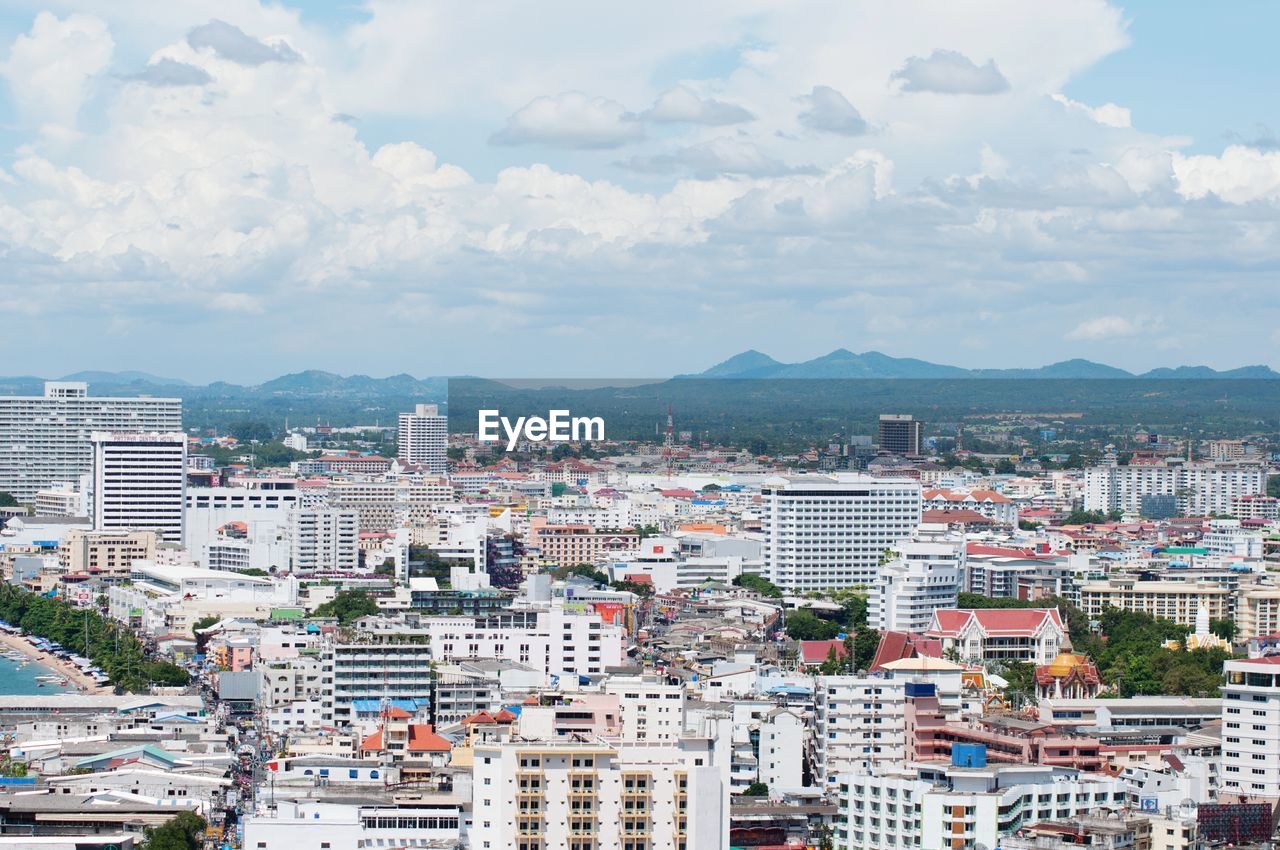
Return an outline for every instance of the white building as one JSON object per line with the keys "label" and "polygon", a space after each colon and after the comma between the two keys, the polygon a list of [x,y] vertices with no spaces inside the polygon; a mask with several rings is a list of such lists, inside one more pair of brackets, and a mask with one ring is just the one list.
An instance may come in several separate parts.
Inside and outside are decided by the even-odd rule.
{"label": "white building", "polygon": [[1243,528],[1239,519],[1215,519],[1210,521],[1209,526],[1202,539],[1201,544],[1208,555],[1231,558],[1254,559],[1260,560],[1263,556],[1263,535],[1261,531]]}
{"label": "white building", "polygon": [[1203,516],[1211,514],[1229,515],[1236,497],[1265,493],[1267,474],[1265,466],[1254,463],[1187,462],[1175,460],[1164,462],[1125,465],[1105,464],[1085,470],[1083,506],[1086,510],[1107,512],[1115,510],[1139,515],[1143,496],[1160,495],[1175,496],[1178,513],[1185,516]]}
{"label": "white building", "polygon": [[561,605],[535,610],[515,608],[478,617],[462,616],[432,617],[424,620],[424,628],[430,636],[431,659],[436,662],[447,663],[468,659],[491,658],[513,661],[552,676],[602,675],[610,667],[622,665],[625,635],[622,625],[604,622],[595,612],[567,610]]}
{"label": "white building", "polygon": [[323,723],[346,728],[356,721],[356,700],[370,701],[375,705],[382,700],[412,700],[429,706],[432,692],[432,653],[425,630],[410,628],[401,622],[389,622],[386,628],[365,629],[349,634],[341,631],[324,646],[323,678],[332,684],[322,688]]}
{"label": "white building", "polygon": [[768,786],[771,791],[792,791],[804,787],[802,754],[805,748],[806,724],[804,718],[794,710],[778,708],[770,712],[759,727],[758,781]]}
{"label": "white building", "polygon": [[90,436],[93,458],[91,497],[94,530],[153,530],[166,542],[179,543],[185,542],[186,438],[182,432],[116,432],[94,431]]}
{"label": "white building", "polygon": [[841,774],[870,769],[875,764],[902,761],[905,757],[905,680],[876,675],[872,676],[818,676],[815,682],[814,752],[813,757],[815,784],[833,788]]}
{"label": "white building", "polygon": [[622,739],[628,741],[652,742],[657,741],[673,741],[679,738],[683,730],[686,693],[684,684],[666,684],[651,677],[617,676],[608,678],[604,684],[604,692],[618,697],[622,729]]}
{"label": "white building", "polygon": [[181,430],[181,400],[176,398],[136,398],[90,397],[85,382],[46,382],[43,397],[0,397],[0,492],[10,493],[22,503],[32,503],[38,491],[51,488],[55,482],[73,482],[91,473],[93,462],[90,434],[93,430],[167,432]]}
{"label": "white building", "polygon": [[288,513],[288,524],[291,553],[291,568],[296,572],[310,572],[320,570],[355,571],[359,566],[359,519],[355,510],[315,509],[295,509]]}
{"label": "white building", "polygon": [[873,583],[886,550],[913,534],[921,519],[921,491],[918,481],[905,478],[873,478],[857,475],[840,474],[829,476],[814,475],[768,478],[762,485],[761,528],[764,539],[764,576],[786,590],[806,591]]}
{"label": "white building", "polygon": [[333,481],[328,488],[328,505],[334,508],[356,510],[359,515],[361,531],[385,531],[403,526],[407,522],[424,522],[431,518],[436,507],[455,499],[454,491],[446,479],[440,478],[412,482],[407,480],[387,481]]}
{"label": "white building", "polygon": [[35,496],[34,504],[36,516],[55,516],[86,517],[90,516],[89,495],[91,475],[87,474],[80,477],[78,483],[64,482],[55,482],[49,488],[38,491]]}
{"label": "white building", "polygon": [[618,744],[602,742],[494,741],[476,744],[474,752],[471,846],[475,850],[521,850],[614,848],[618,850],[728,850],[729,796],[727,753],[719,753],[712,739],[684,738],[663,744]]}
{"label": "white building", "polygon": [[[372,802],[354,803],[307,800],[281,800],[271,807],[262,807],[244,819],[244,847],[254,850],[357,850],[380,847],[392,848],[457,846],[463,821],[462,800],[436,797],[412,802],[379,804]],[[373,774],[371,785],[380,790],[388,780],[380,775],[385,769],[376,763],[367,766],[356,762],[357,767],[316,767],[302,769],[315,774],[322,774],[332,782],[353,773]],[[316,785],[316,777],[307,777],[306,782]]]}
{"label": "white building", "polygon": [[1229,660],[1225,662],[1225,683],[1222,689],[1222,756],[1220,796],[1244,802],[1266,802],[1274,806],[1280,799],[1280,657]]}
{"label": "white building", "polygon": [[966,546],[963,537],[948,536],[946,526],[925,524],[913,539],[900,542],[895,547],[892,560],[882,568],[873,583],[868,605],[868,624],[875,629],[921,633],[929,626],[934,610],[955,607],[965,566]]}
{"label": "white building", "polygon": [[282,441],[284,446],[292,450],[299,452],[308,452],[308,440],[306,436],[300,433],[290,433]]}
{"label": "white building", "polygon": [[432,474],[442,475],[447,472],[447,454],[448,436],[447,417],[439,414],[438,406],[434,404],[417,404],[413,413],[399,413],[398,432],[398,458],[402,463],[426,466]]}
{"label": "white building", "polygon": [[1001,838],[1012,834],[1025,824],[1072,819],[1099,808],[1121,809],[1133,803],[1130,783],[1118,778],[1040,765],[999,765],[957,768],[946,764],[909,763],[880,771],[855,773],[840,777],[838,826],[835,846],[852,850],[883,850],[887,848],[919,848],[923,850],[950,850],[954,848],[999,847]]}

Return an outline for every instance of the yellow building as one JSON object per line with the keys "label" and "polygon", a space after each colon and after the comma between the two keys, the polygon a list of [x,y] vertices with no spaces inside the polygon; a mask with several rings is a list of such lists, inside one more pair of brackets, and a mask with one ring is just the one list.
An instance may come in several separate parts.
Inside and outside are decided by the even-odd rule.
{"label": "yellow building", "polygon": [[1145,581],[1128,578],[1114,578],[1083,585],[1080,590],[1080,607],[1091,618],[1096,619],[1109,607],[1141,612],[1188,626],[1195,626],[1197,617],[1202,607],[1207,609],[1210,619],[1224,619],[1232,616],[1232,590],[1222,585],[1209,582]]}

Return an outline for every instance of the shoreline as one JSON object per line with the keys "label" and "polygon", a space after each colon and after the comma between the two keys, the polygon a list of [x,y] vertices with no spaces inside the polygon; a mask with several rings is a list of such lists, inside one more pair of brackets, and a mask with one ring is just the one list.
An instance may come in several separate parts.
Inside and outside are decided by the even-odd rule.
{"label": "shoreline", "polygon": [[109,694],[115,690],[109,685],[99,685],[90,677],[74,665],[36,647],[22,637],[6,633],[0,633],[0,646],[4,650],[17,650],[34,662],[48,668],[68,680],[69,686],[74,686],[75,692],[94,695]]}

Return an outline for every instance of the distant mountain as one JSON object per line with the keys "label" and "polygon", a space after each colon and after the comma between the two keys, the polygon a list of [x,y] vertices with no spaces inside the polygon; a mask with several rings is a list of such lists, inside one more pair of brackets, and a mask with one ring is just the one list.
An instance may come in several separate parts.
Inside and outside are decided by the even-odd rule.
{"label": "distant mountain", "polygon": [[85,382],[93,384],[104,384],[114,386],[133,384],[148,384],[160,386],[190,386],[190,383],[182,379],[159,377],[146,372],[134,371],[107,372],[103,371],[81,371],[63,377],[57,380]]}
{"label": "distant mountain", "polygon": [[1157,369],[1138,375],[1119,368],[1083,359],[1073,359],[1035,368],[971,369],[933,363],[913,358],[898,358],[874,351],[858,354],[843,348],[801,363],[784,364],[756,350],[750,350],[734,356],[698,374],[680,376],[686,378],[867,379],[1135,379],[1278,379],[1280,374],[1265,365],[1247,366],[1229,370],[1219,371],[1206,366],[1185,366]]}

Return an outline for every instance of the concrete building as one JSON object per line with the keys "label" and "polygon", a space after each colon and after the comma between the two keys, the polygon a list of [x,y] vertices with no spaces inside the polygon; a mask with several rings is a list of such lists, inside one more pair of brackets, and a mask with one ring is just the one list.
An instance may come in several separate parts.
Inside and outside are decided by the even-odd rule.
{"label": "concrete building", "polygon": [[900,455],[919,455],[921,443],[921,423],[908,414],[880,414],[878,425],[878,445],[881,450]]}
{"label": "concrete building", "polygon": [[186,437],[182,432],[142,432],[94,431],[90,436],[93,459],[91,498],[93,527],[100,531],[152,530],[165,542],[185,543]]}
{"label": "concrete building", "polygon": [[1227,660],[1224,666],[1225,683],[1222,689],[1222,756],[1220,796],[1236,802],[1265,802],[1274,807],[1280,802],[1280,657]]}
{"label": "concrete building", "polygon": [[599,675],[622,664],[625,630],[620,624],[603,622],[599,615],[584,609],[570,611],[561,605],[535,610],[514,608],[477,617],[455,616],[430,617],[424,620],[424,628],[430,636],[431,659],[443,663],[474,659],[503,659],[530,667],[547,675],[558,676]]}
{"label": "concrete building", "polygon": [[419,482],[401,480],[388,482],[376,481],[334,481],[328,487],[328,505],[334,509],[355,510],[359,516],[360,532],[387,531],[414,522],[425,523],[431,518],[435,507],[454,500],[454,490],[445,479],[425,479]]}
{"label": "concrete building", "polygon": [[946,527],[925,524],[913,539],[900,542],[893,551],[892,560],[882,567],[873,584],[868,603],[868,623],[873,629],[922,633],[929,627],[935,610],[955,607],[966,560],[966,545],[962,537],[948,535]]}
{"label": "concrete building", "polygon": [[1084,583],[1079,590],[1079,606],[1091,619],[1098,619],[1107,607],[1138,611],[1193,627],[1200,609],[1207,608],[1211,619],[1231,618],[1233,610],[1233,590],[1229,587],[1216,581],[1144,581],[1128,577],[1114,577],[1106,580]]}
{"label": "concrete building", "polygon": [[74,482],[92,472],[93,456],[90,435],[93,431],[125,431],[168,432],[181,430],[181,400],[176,398],[145,398],[90,397],[86,383],[80,382],[46,382],[43,397],[0,397],[0,492],[8,492],[22,503],[33,504],[37,491],[51,489],[57,482]]}
{"label": "concrete building", "polygon": [[639,742],[674,741],[683,733],[686,693],[684,684],[668,684],[651,677],[627,676],[612,676],[604,683],[604,692],[617,697],[620,711],[622,740]]}
{"label": "concrete building", "polygon": [[802,592],[874,582],[886,550],[915,533],[921,517],[921,494],[919,482],[905,478],[872,478],[858,475],[840,474],[828,476],[812,475],[768,478],[762,483],[760,521],[764,542],[764,576],[783,589]]}
{"label": "concrete building", "polygon": [[432,475],[444,475],[447,471],[448,422],[446,416],[441,415],[436,404],[417,404],[413,413],[399,413],[398,430],[398,459],[406,464],[425,466]]}
{"label": "concrete building", "polygon": [[1243,462],[1190,462],[1172,460],[1152,463],[1106,464],[1086,469],[1083,505],[1086,510],[1107,512],[1117,510],[1127,513],[1140,514],[1143,496],[1173,495],[1176,499],[1178,514],[1186,516],[1228,515],[1233,508],[1233,500],[1240,496],[1261,494],[1266,492],[1267,469],[1262,464]]}
{"label": "concrete building", "polygon": [[905,681],[884,676],[818,676],[814,691],[815,708],[812,758],[815,784],[832,789],[842,774],[869,769],[875,764],[903,761],[905,754]]}
{"label": "concrete building", "polygon": [[356,511],[327,508],[297,509],[288,512],[288,522],[291,556],[291,569],[296,572],[313,572],[319,570],[353,571],[359,568],[359,519]]}
{"label": "concrete building", "polygon": [[728,850],[729,794],[727,755],[719,753],[714,741],[697,737],[659,744],[616,744],[601,742],[530,741],[488,741],[475,744],[470,846],[476,850],[592,850],[599,848],[629,850]]}
{"label": "concrete building", "polygon": [[429,706],[432,692],[432,654],[426,631],[399,623],[394,628],[370,630],[363,629],[356,633],[339,632],[323,647],[323,678],[328,683],[321,691],[323,724],[345,728],[355,724],[357,701],[371,701],[375,706],[383,700],[413,701],[424,706]]}

